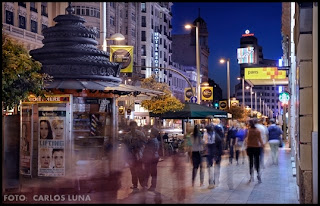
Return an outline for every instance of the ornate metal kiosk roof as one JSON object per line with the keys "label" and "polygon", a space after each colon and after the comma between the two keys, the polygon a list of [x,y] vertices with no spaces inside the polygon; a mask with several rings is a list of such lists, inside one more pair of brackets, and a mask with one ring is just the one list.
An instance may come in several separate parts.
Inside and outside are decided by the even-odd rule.
{"label": "ornate metal kiosk roof", "polygon": [[53,76],[54,80],[70,80],[103,81],[118,83],[120,84],[121,79],[119,78],[119,74],[121,66],[119,63],[114,63],[109,61],[109,53],[100,50],[96,48],[97,42],[95,39],[97,31],[93,29],[86,28],[83,23],[87,21],[83,18],[72,14],[73,10],[70,2],[68,7],[66,10],[69,14],[56,16],[53,20],[58,23],[55,26],[49,27],[43,30],[44,37],[43,41],[44,47],[30,51],[30,55],[36,60],[42,63],[42,72],[46,73]]}

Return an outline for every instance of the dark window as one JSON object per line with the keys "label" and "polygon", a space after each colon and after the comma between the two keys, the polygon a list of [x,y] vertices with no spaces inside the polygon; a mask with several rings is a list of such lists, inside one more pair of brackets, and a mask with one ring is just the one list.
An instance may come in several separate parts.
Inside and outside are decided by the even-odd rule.
{"label": "dark window", "polygon": [[141,26],[144,27],[146,27],[146,16],[142,16],[141,22]]}
{"label": "dark window", "polygon": [[47,2],[42,2],[41,5],[41,15],[48,17],[47,4]]}
{"label": "dark window", "polygon": [[19,14],[19,28],[26,29],[26,18],[24,16],[20,16]]}
{"label": "dark window", "polygon": [[146,56],[146,45],[142,45],[141,48],[141,54],[142,56]]}
{"label": "dark window", "polygon": [[146,32],[144,31],[142,31],[141,36],[141,41],[146,41]]}
{"label": "dark window", "polygon": [[31,32],[37,33],[37,22],[32,20],[31,21]]}
{"label": "dark window", "polygon": [[47,28],[49,26],[42,24],[42,33],[43,31],[43,30]]}
{"label": "dark window", "polygon": [[14,25],[13,16],[13,12],[9,11],[6,10],[6,23],[12,25]]}
{"label": "dark window", "polygon": [[36,3],[34,2],[30,2],[30,10],[36,12],[37,12],[36,5]]}
{"label": "dark window", "polygon": [[141,66],[146,66],[146,59],[141,59]]}
{"label": "dark window", "polygon": [[18,2],[18,5],[23,7],[26,8],[26,2]]}

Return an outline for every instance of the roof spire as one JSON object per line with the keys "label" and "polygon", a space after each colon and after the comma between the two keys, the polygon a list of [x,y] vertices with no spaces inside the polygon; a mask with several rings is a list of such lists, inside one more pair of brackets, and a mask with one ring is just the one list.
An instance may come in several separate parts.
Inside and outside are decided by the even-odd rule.
{"label": "roof spire", "polygon": [[74,8],[72,7],[71,2],[68,2],[68,8],[67,6],[66,10],[70,16],[74,11]]}

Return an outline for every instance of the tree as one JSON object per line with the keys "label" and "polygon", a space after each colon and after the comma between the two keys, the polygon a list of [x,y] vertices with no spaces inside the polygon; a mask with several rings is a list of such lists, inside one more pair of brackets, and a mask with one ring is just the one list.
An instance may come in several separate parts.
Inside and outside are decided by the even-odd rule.
{"label": "tree", "polygon": [[178,99],[173,96],[167,84],[157,82],[154,75],[153,75],[148,78],[144,79],[141,83],[141,87],[158,91],[164,92],[164,95],[160,95],[152,97],[150,100],[143,100],[141,104],[143,107],[156,114],[161,114],[170,111],[178,111],[183,109],[184,105]]}
{"label": "tree", "polygon": [[226,112],[227,112],[231,114],[232,114],[232,118],[235,119],[239,120],[240,121],[245,121],[248,116],[249,112],[245,109],[244,109],[240,106],[231,106],[231,108],[226,110]]}
{"label": "tree", "polygon": [[41,70],[41,63],[32,59],[27,50],[21,45],[14,42],[6,35],[2,33],[2,105],[5,109],[6,107],[12,108],[20,103],[20,100],[25,100],[30,93],[34,94],[38,96],[44,96],[44,82],[53,79],[47,74],[38,72]]}

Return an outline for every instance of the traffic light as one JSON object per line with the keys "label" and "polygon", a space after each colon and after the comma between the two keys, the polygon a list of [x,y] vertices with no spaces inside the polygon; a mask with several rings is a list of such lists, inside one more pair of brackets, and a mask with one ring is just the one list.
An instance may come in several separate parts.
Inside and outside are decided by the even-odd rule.
{"label": "traffic light", "polygon": [[215,102],[214,105],[215,108],[218,108],[219,107],[219,103]]}

